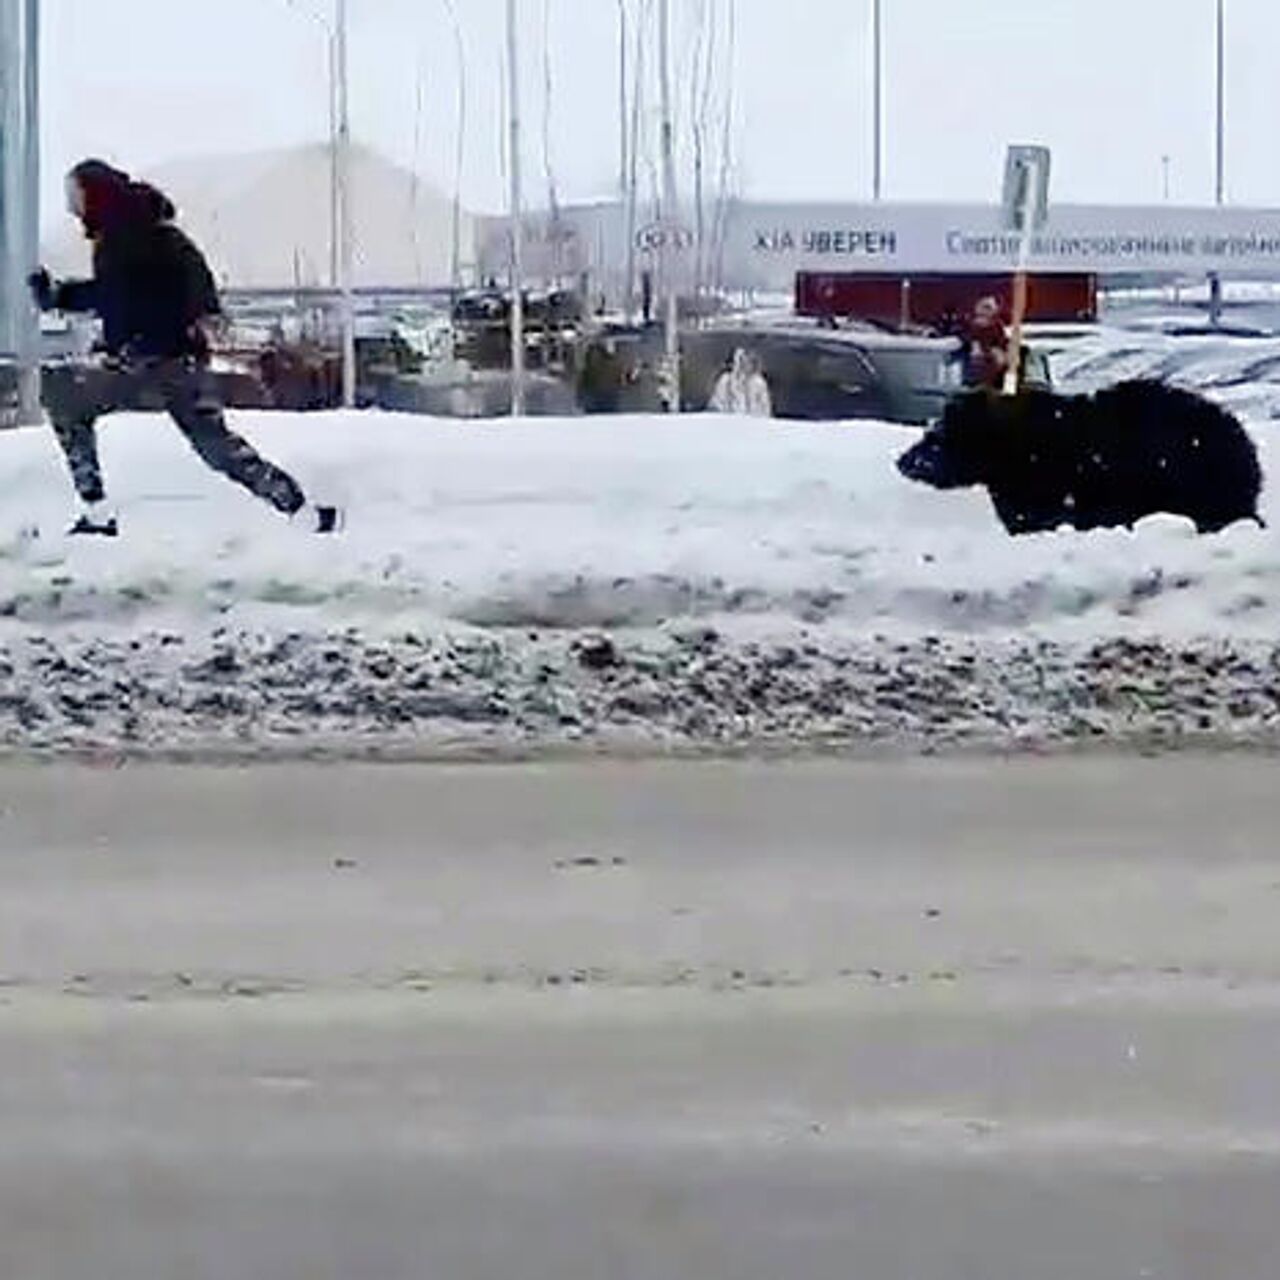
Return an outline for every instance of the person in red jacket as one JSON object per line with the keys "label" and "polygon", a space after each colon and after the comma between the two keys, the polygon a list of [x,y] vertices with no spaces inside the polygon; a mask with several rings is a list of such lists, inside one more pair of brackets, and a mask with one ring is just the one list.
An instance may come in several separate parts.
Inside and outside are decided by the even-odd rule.
{"label": "person in red jacket", "polygon": [[221,322],[222,310],[214,280],[199,249],[175,224],[176,208],[162,192],[99,160],[86,160],[73,169],[67,179],[68,210],[78,217],[93,248],[92,279],[55,282],[42,267],[28,282],[41,309],[96,313],[102,324],[102,364],[76,370],[72,378],[49,379],[45,404],[85,511],[69,531],[78,535],[118,536],[117,518],[107,505],[94,428],[98,416],[132,405],[146,392],[161,402],[203,462],[288,516],[303,516],[319,532],[333,532],[338,526],[337,508],[311,505],[296,481],[229,429],[209,373],[209,328]]}
{"label": "person in red jacket", "polygon": [[995,391],[1003,390],[1010,359],[1008,334],[1002,319],[1000,304],[995,297],[989,296],[978,300],[965,332],[962,357],[964,385],[973,388],[985,388]]}

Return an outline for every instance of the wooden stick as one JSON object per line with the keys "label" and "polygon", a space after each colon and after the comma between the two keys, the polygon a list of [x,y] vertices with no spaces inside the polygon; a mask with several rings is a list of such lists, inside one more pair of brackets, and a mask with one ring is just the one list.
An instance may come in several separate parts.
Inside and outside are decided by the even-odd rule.
{"label": "wooden stick", "polygon": [[[1021,263],[1014,277],[1012,305],[1012,321],[1008,351],[1009,363],[1005,377],[1005,394],[1015,395],[1021,390],[1021,370],[1024,326],[1028,305],[1029,279],[1025,263]],[[1029,236],[1023,236],[1024,247],[1029,243]]]}

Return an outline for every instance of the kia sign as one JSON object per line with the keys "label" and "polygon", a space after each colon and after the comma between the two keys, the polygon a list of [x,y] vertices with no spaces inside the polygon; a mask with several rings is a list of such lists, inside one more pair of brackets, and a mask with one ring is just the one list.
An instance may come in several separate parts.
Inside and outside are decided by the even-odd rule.
{"label": "kia sign", "polygon": [[[1001,205],[936,203],[812,204],[733,201],[709,247],[726,288],[792,293],[796,272],[836,273],[847,272],[1001,274],[1017,269],[1022,236],[1004,227]],[[1088,206],[1052,203],[1044,227],[1031,233],[1027,266],[1032,273],[1160,274],[1190,278],[1216,272],[1226,277],[1280,280],[1280,210],[1237,207]],[[567,256],[574,267],[617,289],[625,284],[618,264],[626,261],[629,237],[626,208],[614,202],[559,209],[560,224],[576,233],[573,242],[552,252],[538,237],[546,219],[528,218],[526,247],[530,277],[564,275]],[[509,223],[499,218],[479,222],[481,275],[503,278],[509,254]],[[657,221],[641,230],[633,243],[642,254],[659,254],[666,232]],[[687,250],[695,239],[681,227],[675,246]],[[691,254],[682,251],[675,256],[680,270],[689,272]]]}
{"label": "kia sign", "polygon": [[794,229],[788,226],[774,227],[757,227],[754,232],[757,252],[772,254],[800,252],[817,256],[829,255],[856,258],[874,258],[894,255],[897,251],[897,236],[895,231],[882,227],[858,227],[832,225]]}
{"label": "kia sign", "polygon": [[658,253],[668,247],[677,252],[688,251],[694,244],[694,234],[688,229],[679,225],[671,226],[661,223],[652,223],[637,231],[635,242],[637,249],[647,253]]}
{"label": "kia sign", "polygon": [[[867,206],[740,206],[731,220],[726,245],[727,272],[753,262],[752,276],[784,283],[797,271],[883,270],[897,272],[1004,272],[1017,268],[1023,235],[1004,226],[1003,208],[995,205],[882,204]],[[1027,267],[1035,272],[1145,273],[1198,274],[1212,271],[1280,277],[1280,211],[1236,208],[1120,207],[1056,205],[1029,238]]]}

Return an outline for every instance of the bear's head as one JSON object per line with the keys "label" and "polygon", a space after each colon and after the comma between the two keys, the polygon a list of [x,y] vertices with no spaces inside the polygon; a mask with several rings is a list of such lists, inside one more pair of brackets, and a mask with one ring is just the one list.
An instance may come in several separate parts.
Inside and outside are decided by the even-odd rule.
{"label": "bear's head", "polygon": [[900,456],[896,467],[905,478],[943,490],[969,487],[988,483],[1000,461],[1007,453],[1011,425],[999,399],[985,392],[978,392],[957,398],[948,405],[943,418],[926,432],[916,444]]}

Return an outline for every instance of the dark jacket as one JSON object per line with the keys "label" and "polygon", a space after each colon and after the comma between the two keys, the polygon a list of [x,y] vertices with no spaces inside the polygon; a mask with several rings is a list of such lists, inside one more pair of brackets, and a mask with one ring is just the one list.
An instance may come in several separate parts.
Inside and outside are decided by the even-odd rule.
{"label": "dark jacket", "polygon": [[96,313],[102,321],[104,346],[110,353],[141,357],[207,357],[207,342],[198,321],[222,313],[216,286],[206,262],[194,243],[174,225],[175,208],[165,195],[154,188],[121,174],[105,179],[97,175],[86,187],[85,231],[93,243],[93,280],[64,282],[52,292],[55,309]]}

